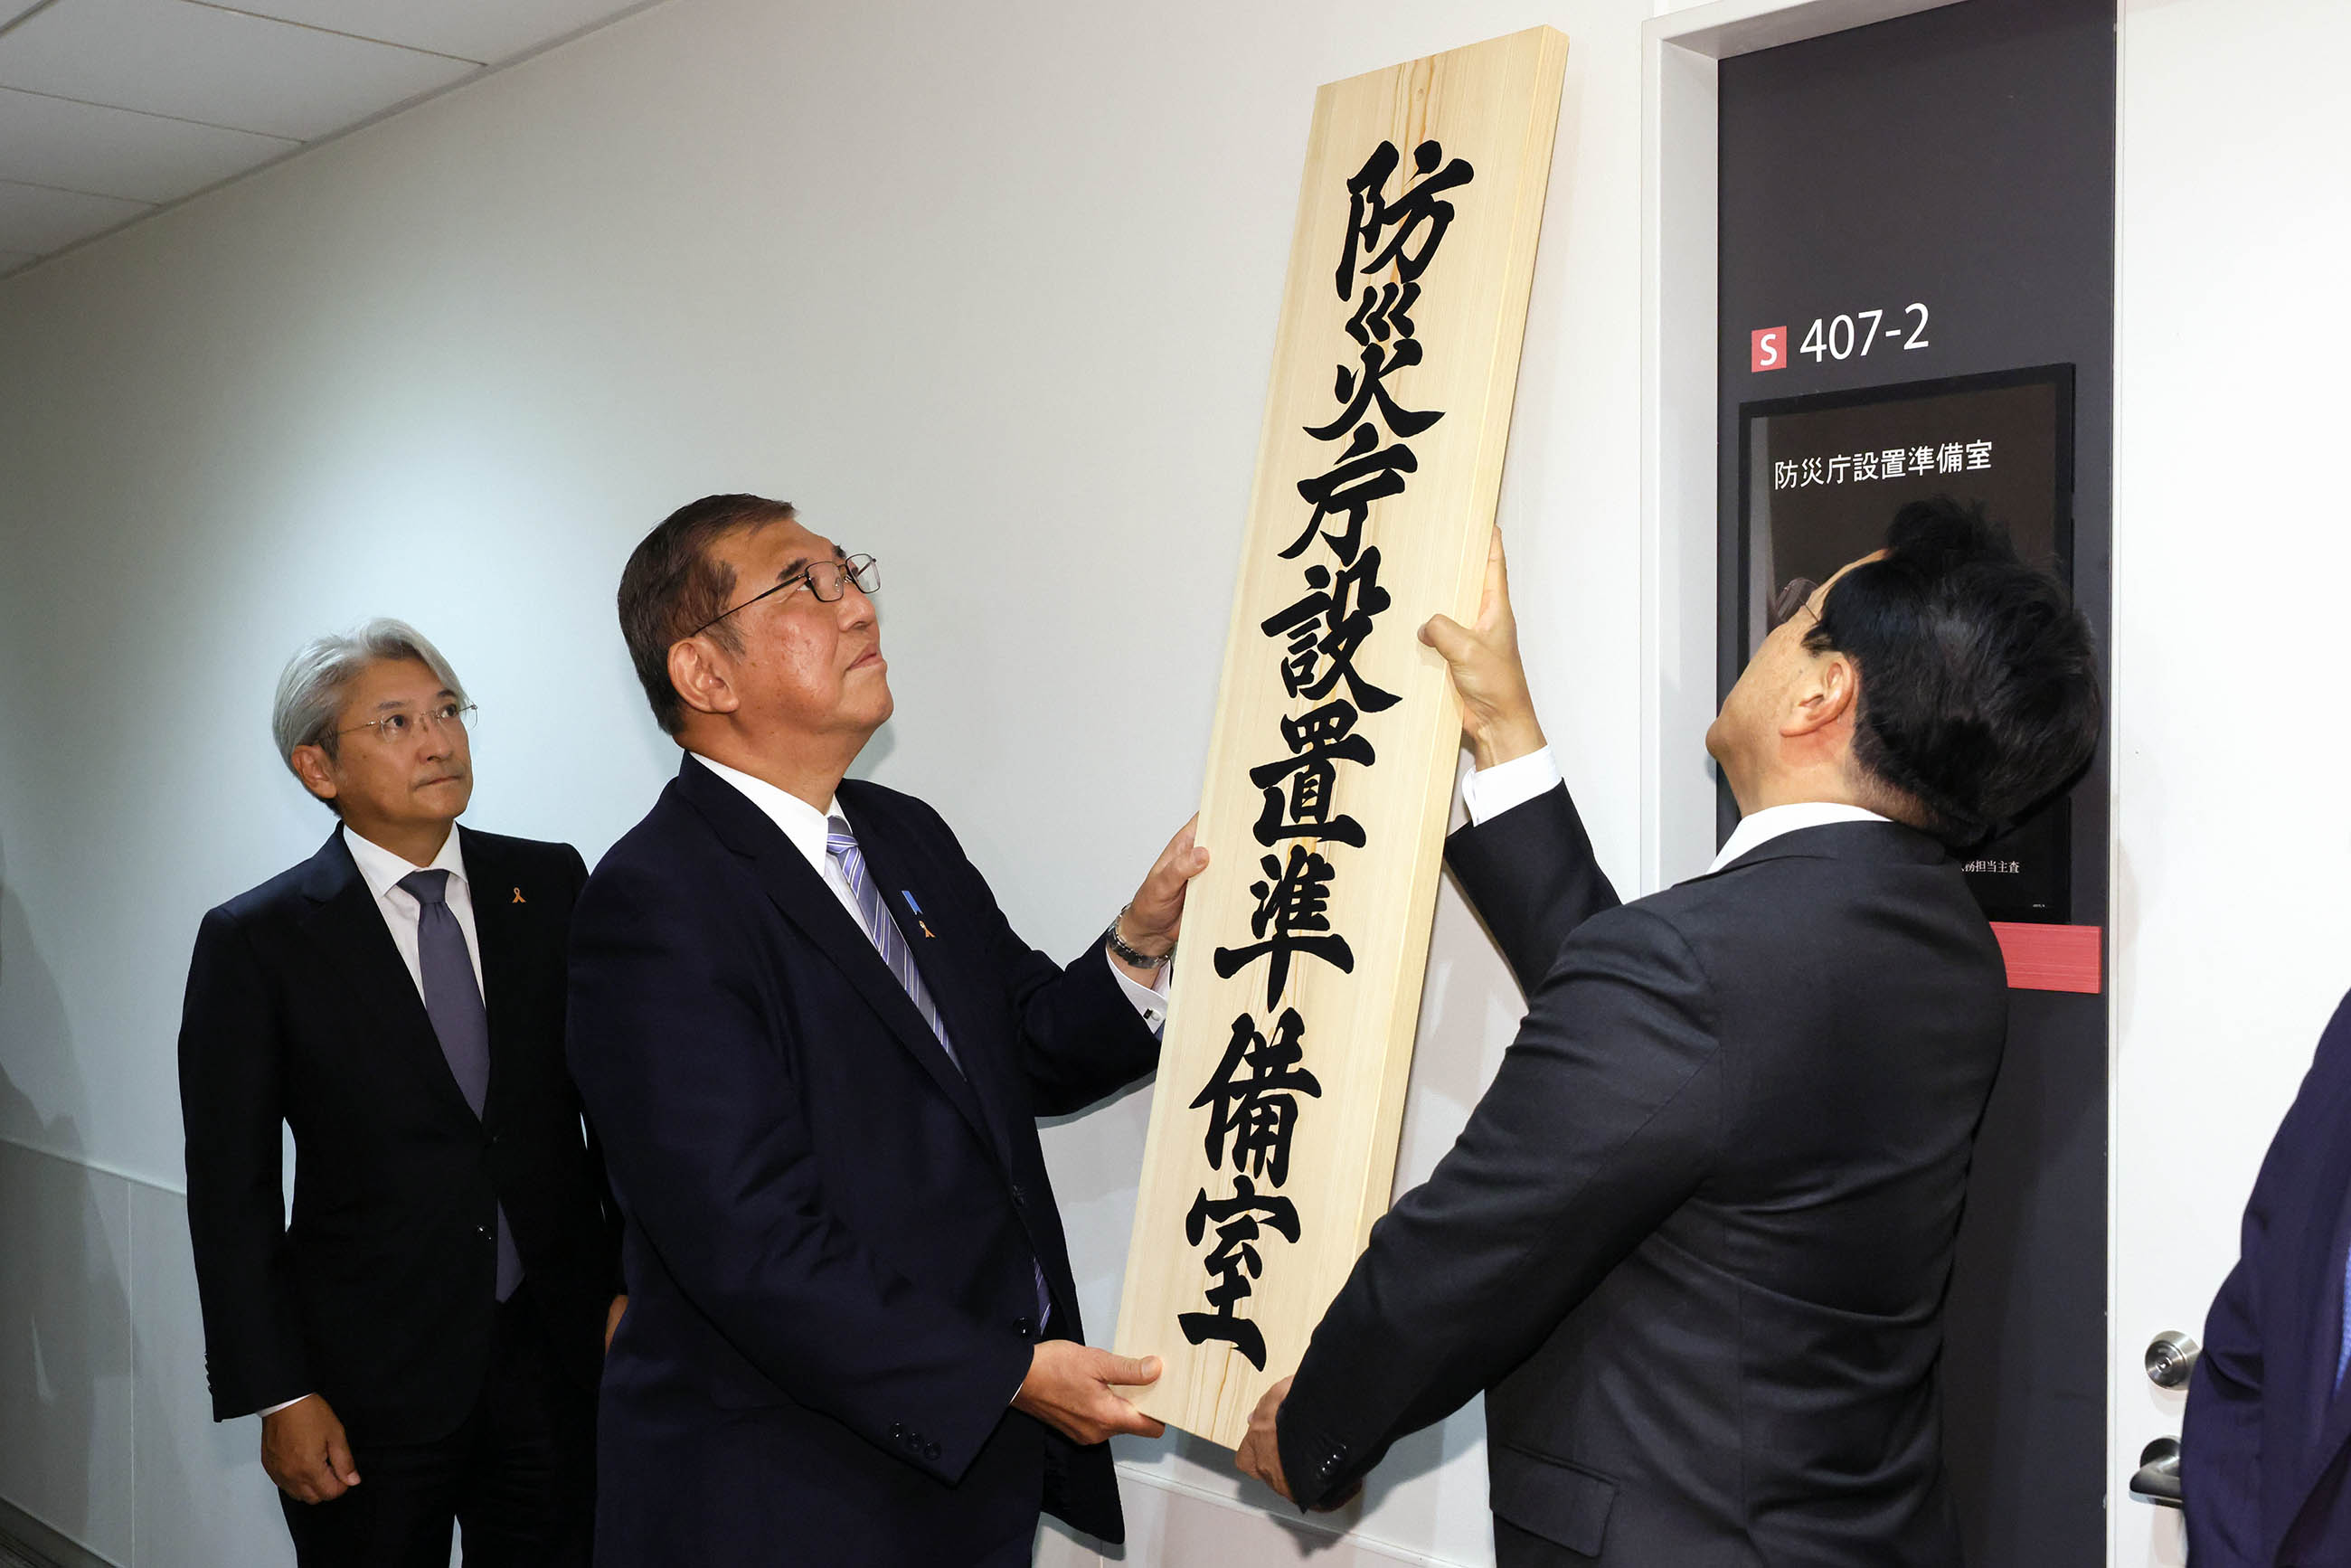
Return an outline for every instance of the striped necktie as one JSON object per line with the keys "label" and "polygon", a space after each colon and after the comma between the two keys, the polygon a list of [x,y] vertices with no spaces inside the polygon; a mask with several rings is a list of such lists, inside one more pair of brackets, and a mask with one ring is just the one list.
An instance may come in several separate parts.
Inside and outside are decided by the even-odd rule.
{"label": "striped necktie", "polygon": [[941,1017],[914,963],[910,947],[890,912],[883,893],[870,875],[860,846],[846,819],[837,815],[828,818],[827,852],[839,867],[852,894],[862,925],[872,944],[958,1070],[963,1071]]}
{"label": "striped necktie", "polygon": [[[914,961],[910,946],[891,913],[883,894],[871,876],[858,841],[847,821],[837,814],[828,817],[827,852],[836,863],[852,893],[865,933],[959,1071],[965,1071],[950,1041],[942,1019]],[[1051,1296],[1040,1260],[1032,1260],[1040,1335],[1051,1314]]]}

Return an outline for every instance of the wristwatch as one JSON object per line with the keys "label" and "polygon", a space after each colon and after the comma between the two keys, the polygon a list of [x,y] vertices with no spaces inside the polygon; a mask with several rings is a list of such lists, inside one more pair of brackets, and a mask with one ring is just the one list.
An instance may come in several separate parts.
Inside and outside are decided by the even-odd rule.
{"label": "wristwatch", "polygon": [[1156,968],[1168,963],[1173,957],[1176,948],[1173,943],[1164,954],[1149,955],[1138,950],[1123,940],[1120,934],[1120,922],[1132,908],[1131,903],[1119,912],[1106,928],[1103,939],[1108,948],[1116,957],[1132,966],[1143,968]]}

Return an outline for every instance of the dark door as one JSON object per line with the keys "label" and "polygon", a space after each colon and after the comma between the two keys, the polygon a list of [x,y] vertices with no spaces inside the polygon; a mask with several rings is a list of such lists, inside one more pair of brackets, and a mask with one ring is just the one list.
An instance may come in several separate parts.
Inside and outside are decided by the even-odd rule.
{"label": "dark door", "polygon": [[[1749,568],[1741,554],[1742,406],[2061,367],[2071,392],[2066,493],[2058,501],[2074,590],[2104,641],[2109,620],[2116,11],[2113,0],[1966,0],[1963,4],[1725,61],[1720,69],[1720,675],[1726,690],[1743,660]],[[1986,1568],[2104,1561],[2106,1215],[2106,1016],[2102,994],[2016,989],[2006,1061],[1981,1130],[1952,1289],[1944,1369],[1946,1450],[1971,1562]],[[2070,872],[2064,906],[2033,916],[2102,930],[2107,923],[2107,776],[2103,754],[2065,803],[2060,852]]]}

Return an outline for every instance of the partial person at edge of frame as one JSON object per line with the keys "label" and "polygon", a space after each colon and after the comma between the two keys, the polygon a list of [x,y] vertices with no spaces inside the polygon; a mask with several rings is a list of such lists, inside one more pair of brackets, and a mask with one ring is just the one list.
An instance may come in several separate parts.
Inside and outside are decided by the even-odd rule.
{"label": "partial person at edge of frame", "polygon": [[[617,1222],[563,1058],[563,964],[571,910],[587,873],[574,848],[458,828],[473,790],[469,698],[445,658],[411,626],[381,618],[302,648],[279,678],[272,729],[287,767],[340,821],[317,854],[204,916],[191,965],[179,1049],[190,1221],[216,1420],[262,1414],[262,1451],[303,1568],[447,1568],[455,1526],[469,1563],[585,1564],[591,1550],[594,1393],[605,1342],[621,1312]],[[281,1124],[292,1129],[297,1155],[291,1226],[281,1205]]]}
{"label": "partial person at edge of frame", "polygon": [[2242,1216],[2240,1257],[2210,1308],[2185,1408],[2179,1460],[2189,1559],[2197,1568],[2264,1568],[2351,1563],[2351,996],[2346,996],[2319,1038],[2308,1071],[2270,1144]]}
{"label": "partial person at edge of frame", "polygon": [[[601,1406],[598,1562],[609,1568],[1028,1564],[1041,1509],[1105,1541],[1123,1534],[1107,1437],[1162,1430],[1114,1389],[1154,1381],[1159,1367],[1089,1347],[1035,1119],[1076,1111],[1154,1071],[1187,882],[1207,861],[1184,827],[1105,932],[1064,966],[1022,942],[944,820],[921,800],[845,775],[893,706],[873,602],[878,565],[808,529],[789,504],[734,494],[682,507],[638,544],[621,578],[620,624],[654,716],[682,749],[677,777],[590,877],[572,928],[570,1063],[608,1152],[631,1299],[608,1360]],[[1023,832],[1053,832],[1054,803],[1039,800]]]}
{"label": "partial person at edge of frame", "polygon": [[1298,1372],[1262,1399],[1238,1462],[1307,1508],[1343,1501],[1395,1440],[1485,1392],[1496,1556],[1502,1568],[1677,1563],[1957,1568],[1961,1546],[1939,1445],[1942,1317],[1975,1135],[2003,1052],[2009,1005],[2002,956],[1952,851],[1980,841],[2080,773],[2103,725],[2092,633],[2055,577],[2023,564],[1983,515],[1944,499],[1903,507],[1881,549],[1821,584],[1792,582],[1774,604],[1775,625],[1729,695],[1706,739],[1743,814],[1707,874],[1624,906],[1599,868],[1535,716],[1518,652],[1499,533],[1477,625],[1435,618],[1422,634],[1448,661],[1478,769],[1464,790],[1472,823],[1449,841],[1447,858],[1524,987],[1530,1009],[1495,1080],[1429,1180],[1397,1201],[1316,1330]]}

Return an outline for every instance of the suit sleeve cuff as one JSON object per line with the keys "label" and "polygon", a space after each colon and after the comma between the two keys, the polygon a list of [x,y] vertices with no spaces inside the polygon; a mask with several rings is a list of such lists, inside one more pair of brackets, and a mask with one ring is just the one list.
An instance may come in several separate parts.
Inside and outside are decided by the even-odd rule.
{"label": "suit sleeve cuff", "polygon": [[1122,969],[1104,948],[1102,953],[1103,961],[1110,968],[1122,994],[1135,1009],[1155,1037],[1164,1030],[1167,1009],[1167,988],[1173,967],[1172,963],[1161,966],[1155,973],[1154,987],[1144,987]]}
{"label": "suit sleeve cuff", "polygon": [[1345,1448],[1324,1437],[1310,1425],[1285,1409],[1276,1415],[1276,1445],[1284,1475],[1294,1500],[1302,1511],[1311,1511],[1324,1501],[1343,1484],[1348,1470]]}
{"label": "suit sleeve cuff", "polygon": [[1540,797],[1563,781],[1552,747],[1547,747],[1487,769],[1474,771],[1464,779],[1461,790],[1463,803],[1473,825],[1480,825],[1515,807]]}

